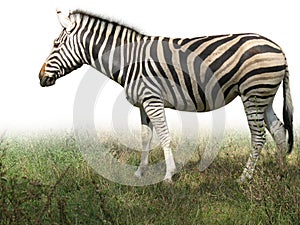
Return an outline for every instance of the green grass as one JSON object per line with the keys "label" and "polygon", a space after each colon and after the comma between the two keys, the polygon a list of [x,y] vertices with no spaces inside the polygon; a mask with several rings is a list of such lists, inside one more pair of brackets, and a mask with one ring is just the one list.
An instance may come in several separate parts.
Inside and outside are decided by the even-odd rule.
{"label": "green grass", "polygon": [[[40,135],[35,137],[21,136],[5,137],[0,146],[0,224],[299,224],[300,218],[300,142],[297,136],[293,153],[287,158],[288,166],[285,173],[281,173],[276,163],[274,145],[270,137],[265,147],[253,180],[241,185],[236,182],[246,162],[250,149],[248,135],[234,133],[226,135],[219,154],[210,167],[201,174],[198,169],[199,154],[195,154],[179,173],[174,176],[174,180],[172,184],[162,182],[152,185],[140,187],[124,186],[107,180],[96,173],[85,161],[82,156],[72,133],[65,132],[61,134]],[[123,147],[108,137],[103,143],[110,148],[117,159],[137,165],[140,156],[133,152],[125,153]],[[162,154],[160,149],[155,149],[151,154],[151,162],[162,160]],[[204,148],[202,141],[198,146],[199,153]]]}

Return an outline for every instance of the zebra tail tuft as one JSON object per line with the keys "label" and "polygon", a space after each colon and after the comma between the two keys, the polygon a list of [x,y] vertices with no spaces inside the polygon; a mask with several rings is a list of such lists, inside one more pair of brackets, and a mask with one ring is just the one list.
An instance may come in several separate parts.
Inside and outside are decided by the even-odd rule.
{"label": "zebra tail tuft", "polygon": [[293,106],[292,99],[290,91],[289,78],[289,72],[287,67],[286,72],[283,81],[283,97],[284,101],[283,108],[283,119],[285,128],[288,132],[288,149],[287,153],[290,154],[292,151],[293,146],[294,142],[293,125]]}

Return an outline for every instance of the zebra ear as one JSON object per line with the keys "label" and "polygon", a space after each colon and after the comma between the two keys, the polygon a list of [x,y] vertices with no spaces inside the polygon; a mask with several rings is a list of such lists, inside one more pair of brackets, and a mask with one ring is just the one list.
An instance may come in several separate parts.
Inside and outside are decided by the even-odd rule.
{"label": "zebra ear", "polygon": [[73,29],[75,23],[70,19],[70,12],[66,13],[62,12],[61,10],[57,9],[57,13],[58,19],[62,27],[66,29],[68,31],[72,30],[72,27]]}

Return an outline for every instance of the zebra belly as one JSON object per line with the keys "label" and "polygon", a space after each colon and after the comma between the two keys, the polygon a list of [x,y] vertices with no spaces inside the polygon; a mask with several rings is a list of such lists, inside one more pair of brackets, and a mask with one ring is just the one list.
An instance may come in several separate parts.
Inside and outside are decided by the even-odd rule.
{"label": "zebra belly", "polygon": [[222,91],[219,92],[217,96],[214,96],[210,98],[206,98],[202,101],[200,96],[198,96],[197,100],[199,101],[194,102],[187,92],[182,91],[182,93],[186,93],[180,98],[173,98],[172,96],[168,96],[164,95],[164,104],[165,108],[169,108],[174,109],[181,111],[192,112],[207,112],[215,110],[220,108],[223,107],[228,104],[232,101],[239,95],[237,89],[232,89],[228,96],[225,99]]}

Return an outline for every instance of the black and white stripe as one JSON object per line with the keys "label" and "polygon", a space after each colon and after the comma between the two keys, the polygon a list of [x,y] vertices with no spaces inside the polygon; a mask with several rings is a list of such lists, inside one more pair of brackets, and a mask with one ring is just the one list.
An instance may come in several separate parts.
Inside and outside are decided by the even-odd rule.
{"label": "black and white stripe", "polygon": [[[265,141],[265,126],[270,131],[277,145],[280,162],[283,165],[286,148],[286,141],[285,128],[288,132],[289,153],[293,146],[293,134],[292,117],[293,109],[289,86],[289,75],[285,55],[277,44],[257,34],[237,34],[210,36],[195,38],[172,38],[148,36],[140,33],[133,29],[105,19],[78,10],[66,15],[58,11],[58,15],[64,30],[55,42],[53,50],[40,72],[41,86],[49,86],[54,84],[56,80],[85,64],[90,65],[124,87],[129,102],[141,109],[143,145],[142,161],[136,175],[141,176],[148,162],[149,143],[152,137],[152,126],[156,129],[164,150],[167,167],[165,179],[170,179],[175,170],[175,165],[170,146],[170,136],[165,119],[164,108],[168,107],[184,111],[207,112],[224,106],[232,101],[235,97],[240,96],[243,102],[251,133],[253,150],[243,173],[241,179],[251,178],[254,170],[255,164]],[[279,121],[272,108],[272,102],[279,86],[283,82],[284,89],[284,125]]]}

